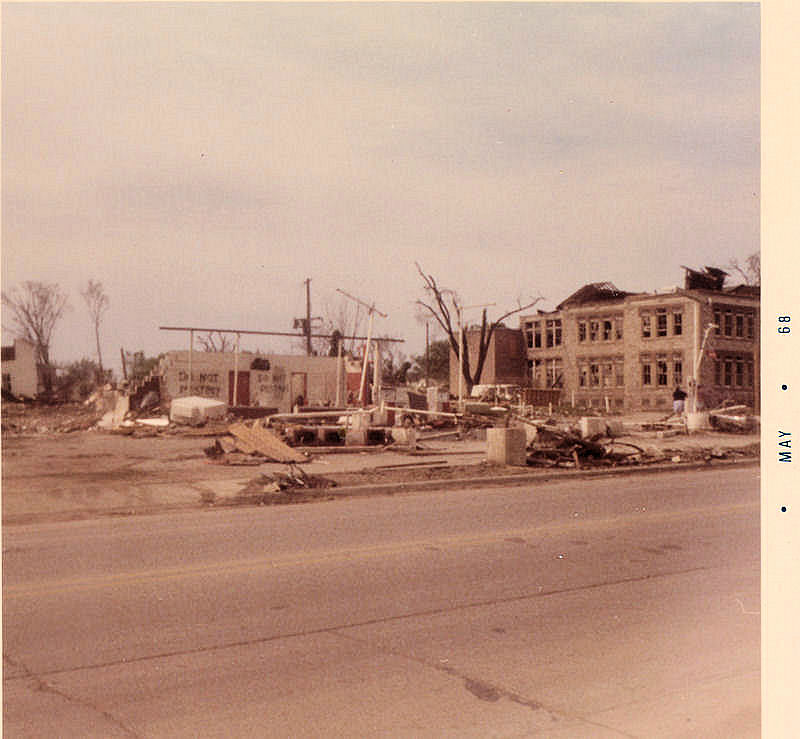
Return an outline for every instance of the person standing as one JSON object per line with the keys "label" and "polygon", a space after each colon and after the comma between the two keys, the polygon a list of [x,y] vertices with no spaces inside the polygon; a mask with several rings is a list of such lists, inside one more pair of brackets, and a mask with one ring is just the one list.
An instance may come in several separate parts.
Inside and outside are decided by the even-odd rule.
{"label": "person standing", "polygon": [[686,396],[687,398],[687,393],[678,385],[675,389],[672,396],[673,398],[673,411],[675,415],[682,415],[684,411]]}

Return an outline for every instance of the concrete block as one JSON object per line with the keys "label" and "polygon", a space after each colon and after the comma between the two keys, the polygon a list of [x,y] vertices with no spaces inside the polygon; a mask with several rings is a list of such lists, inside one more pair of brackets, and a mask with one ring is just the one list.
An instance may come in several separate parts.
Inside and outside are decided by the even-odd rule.
{"label": "concrete block", "polygon": [[224,418],[227,412],[227,404],[213,399],[193,396],[174,399],[171,403],[170,410],[170,420],[176,423],[192,425],[201,425],[208,420]]}
{"label": "concrete block", "polygon": [[346,446],[362,446],[367,444],[368,436],[368,432],[367,428],[361,429],[349,428],[346,430],[345,443]]}
{"label": "concrete block", "polygon": [[488,428],[487,433],[487,460],[492,463],[517,466],[526,466],[526,434],[524,429],[516,428]]}
{"label": "concrete block", "polygon": [[582,438],[587,438],[601,434],[605,434],[607,422],[606,419],[597,417],[581,417],[580,422],[580,433]]}
{"label": "concrete block", "polygon": [[406,445],[412,448],[416,448],[417,434],[416,429],[412,427],[396,426],[391,429],[391,434],[392,438],[396,443]]}
{"label": "concrete block", "polygon": [[708,412],[691,412],[686,414],[686,426],[689,433],[698,431],[711,430],[710,417]]}

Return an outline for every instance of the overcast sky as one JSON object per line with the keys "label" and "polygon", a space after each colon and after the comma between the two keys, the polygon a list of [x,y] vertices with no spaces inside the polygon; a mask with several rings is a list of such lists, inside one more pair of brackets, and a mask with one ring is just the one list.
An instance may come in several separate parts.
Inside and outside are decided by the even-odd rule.
{"label": "overcast sky", "polygon": [[[69,293],[72,309],[57,328],[52,354],[59,362],[94,355],[93,330],[79,291],[89,278],[102,280],[111,301],[102,329],[105,363],[118,364],[119,346],[153,353],[187,346],[185,336],[158,331],[159,324],[288,331],[305,310],[304,278],[311,277],[314,316],[337,309],[337,287],[376,304],[389,318],[376,320],[376,332],[403,338],[408,355],[424,351],[425,329],[415,318],[414,301],[422,295],[415,260],[469,304],[497,302],[497,312],[541,294],[548,309],[587,282],[609,281],[626,290],[651,290],[682,283],[682,266],[723,265],[759,250],[759,7],[755,4],[127,4],[17,4],[2,7],[2,284],[5,291],[27,279],[58,283]],[[250,346],[283,351],[285,344],[263,338]]]}

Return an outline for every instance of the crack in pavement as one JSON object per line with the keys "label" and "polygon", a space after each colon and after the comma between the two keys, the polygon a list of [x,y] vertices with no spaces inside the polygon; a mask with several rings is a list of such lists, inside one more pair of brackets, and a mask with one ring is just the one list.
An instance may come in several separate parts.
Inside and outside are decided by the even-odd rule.
{"label": "crack in pavement", "polygon": [[[49,683],[40,676],[30,670],[23,662],[12,659],[7,653],[3,653],[3,661],[9,664],[14,669],[19,670],[22,674],[8,680],[16,680],[29,681],[32,685],[32,691],[46,693],[60,698],[69,704],[83,707],[103,717],[106,721],[119,728],[128,736],[137,739],[141,739],[140,735],[118,718],[112,714],[87,701],[68,694]],[[4,682],[8,681],[4,678]]]}

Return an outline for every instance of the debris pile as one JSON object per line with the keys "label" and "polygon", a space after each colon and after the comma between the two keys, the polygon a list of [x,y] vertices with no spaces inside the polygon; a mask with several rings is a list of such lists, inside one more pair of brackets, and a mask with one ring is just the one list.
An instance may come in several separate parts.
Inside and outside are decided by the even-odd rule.
{"label": "debris pile", "polygon": [[641,461],[645,453],[641,447],[611,439],[607,444],[599,444],[600,434],[590,438],[582,438],[576,434],[551,425],[542,424],[536,426],[536,435],[534,441],[528,446],[527,465],[538,466],[579,468],[589,465],[608,465],[629,464]]}
{"label": "debris pile", "polygon": [[290,464],[285,472],[275,472],[268,474],[262,474],[248,481],[239,492],[235,501],[240,502],[267,504],[275,504],[299,502],[312,498],[324,497],[325,493],[319,492],[337,486],[335,482],[321,476],[308,474],[294,464]]}
{"label": "debris pile", "polygon": [[308,461],[308,456],[284,443],[276,434],[262,425],[260,420],[256,419],[251,425],[239,422],[227,427],[228,435],[216,439],[214,443],[204,450],[210,461],[218,464],[245,465],[260,464],[264,462],[299,463]]}

